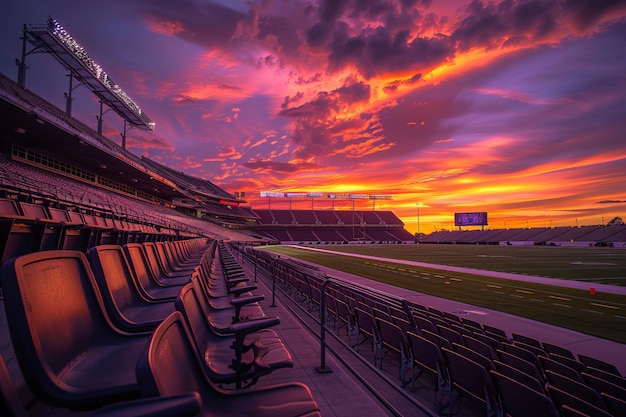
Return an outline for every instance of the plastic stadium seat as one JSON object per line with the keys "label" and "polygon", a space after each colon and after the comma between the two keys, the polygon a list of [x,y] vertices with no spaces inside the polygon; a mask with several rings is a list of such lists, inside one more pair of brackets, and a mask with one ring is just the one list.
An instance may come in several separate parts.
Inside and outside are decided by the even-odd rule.
{"label": "plastic stadium seat", "polygon": [[562,363],[550,358],[542,356],[539,356],[538,358],[542,368],[544,372],[549,370],[553,372],[581,382],[583,381],[581,374],[576,370]]}
{"label": "plastic stadium seat", "polygon": [[605,370],[598,369],[594,367],[589,366],[585,368],[584,372],[602,379],[606,381],[619,386],[626,389],[626,378],[614,374],[614,373],[603,371]]}
{"label": "plastic stadium seat", "polygon": [[534,390],[519,382],[501,373],[492,370],[490,373],[499,396],[503,411],[507,415],[511,417],[527,417],[531,416],[535,417],[559,417],[559,413],[550,397],[538,391]]}
{"label": "plastic stadium seat", "polygon": [[612,364],[596,358],[585,355],[579,354],[578,357],[580,362],[584,364],[587,367],[592,367],[621,377],[622,376],[616,367]]}
{"label": "plastic stadium seat", "polygon": [[592,388],[578,381],[556,373],[547,369],[545,374],[549,384],[566,392],[601,409],[605,409],[604,404],[599,394]]}
{"label": "plastic stadium seat", "polygon": [[626,416],[626,398],[619,398],[609,394],[605,393],[600,393],[601,397],[608,411],[615,416]]}
{"label": "plastic stadium seat", "polygon": [[378,365],[381,370],[385,351],[395,351],[399,356],[399,377],[403,386],[406,382],[405,372],[412,366],[410,358],[407,338],[406,333],[397,325],[384,319],[376,317],[375,321],[378,331],[381,354]]}
{"label": "plastic stadium seat", "polygon": [[178,285],[187,283],[194,268],[192,267],[182,271],[173,271],[168,267],[167,260],[161,257],[154,242],[144,242],[142,244],[146,258],[150,266],[158,281],[166,285]]}
{"label": "plastic stadium seat", "polygon": [[[413,367],[411,379],[411,390],[414,391],[415,381],[425,372],[435,377],[435,397],[434,404],[438,412],[442,411],[443,405],[443,396],[445,392],[449,387],[449,380],[444,369],[444,360],[440,349],[436,344],[413,332],[407,332],[407,335]],[[416,375],[415,368],[420,370]]]}
{"label": "plastic stadium seat", "polygon": [[622,387],[597,376],[590,374],[586,372],[582,372],[582,377],[586,385],[587,385],[593,388],[599,393],[605,393],[618,398],[622,399],[626,398],[626,388]]}
{"label": "plastic stadium seat", "polygon": [[575,359],[575,357],[571,351],[567,349],[560,346],[545,342],[542,343],[544,349],[546,353],[551,354],[556,354],[567,357],[571,359]]}
{"label": "plastic stadium seat", "polygon": [[117,330],[107,314],[94,277],[84,254],[76,251],[44,251],[18,257],[4,263],[1,272],[7,318],[16,355],[26,382],[34,395],[52,405],[74,408],[93,408],[105,404],[137,397],[139,393],[134,367],[149,338],[149,334],[128,334]]}
{"label": "plastic stadium seat", "polygon": [[442,348],[442,353],[450,378],[452,387],[466,397],[479,403],[485,406],[487,411],[488,416],[497,413],[498,408],[496,397],[496,392],[488,370],[478,363],[458,353],[446,348]]}
{"label": "plastic stadium seat", "polygon": [[128,263],[121,245],[100,245],[90,249],[89,256],[93,273],[100,288],[107,311],[116,326],[124,331],[133,332],[142,332],[154,330],[159,323],[175,310],[174,301],[156,301],[145,298],[140,293],[136,276]]}
{"label": "plastic stadium seat", "polygon": [[144,293],[152,300],[169,300],[173,301],[177,296],[182,284],[170,286],[166,286],[157,281],[147,261],[142,245],[137,243],[130,243],[122,246],[131,267],[134,270],[139,283]]}
{"label": "plastic stadium seat", "polygon": [[496,356],[498,360],[516,369],[529,375],[534,378],[539,380],[544,381],[543,375],[540,371],[540,369],[535,363],[525,360],[507,352],[500,350],[496,350]]}
{"label": "plastic stadium seat", "polygon": [[558,407],[567,406],[583,414],[584,415],[596,417],[613,417],[609,412],[587,402],[573,394],[548,384],[547,389],[551,398]]}
{"label": "plastic stadium seat", "polygon": [[479,340],[472,336],[463,335],[463,339],[465,346],[475,351],[488,358],[493,359],[495,358],[495,352],[493,348],[489,345]]}
{"label": "plastic stadium seat", "polygon": [[[191,417],[196,415],[200,409],[199,396],[195,393],[166,397],[157,397],[119,402],[100,408],[89,415],[96,417],[117,417],[121,416],[128,417]],[[27,417],[31,414],[16,391],[4,360],[0,354],[0,416]]]}
{"label": "plastic stadium seat", "polygon": [[191,283],[182,289],[179,297],[176,301],[177,310],[183,314],[197,348],[200,357],[204,358],[207,373],[210,379],[217,383],[235,383],[237,388],[241,388],[244,381],[249,381],[247,387],[257,382],[259,377],[281,368],[293,367],[293,361],[291,356],[277,334],[268,328],[279,324],[278,318],[268,318],[240,321],[231,326],[230,336],[214,334],[203,312],[199,298]]}
{"label": "plastic stadium seat", "polygon": [[498,360],[493,361],[496,371],[536,391],[546,394],[544,382],[541,380],[533,376],[523,372],[505,363]]}
{"label": "plastic stadium seat", "polygon": [[175,312],[162,322],[154,332],[148,348],[138,362],[137,373],[141,391],[145,397],[174,395],[197,391],[201,398],[202,408],[199,415],[209,417],[245,416],[266,417],[321,416],[318,406],[307,386],[300,383],[291,383],[237,391],[228,391],[215,386],[207,377],[183,318],[179,312]]}

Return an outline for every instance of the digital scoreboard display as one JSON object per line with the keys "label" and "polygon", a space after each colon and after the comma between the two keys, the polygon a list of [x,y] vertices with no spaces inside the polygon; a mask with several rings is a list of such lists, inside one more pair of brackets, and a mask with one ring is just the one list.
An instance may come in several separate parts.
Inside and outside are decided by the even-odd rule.
{"label": "digital scoreboard display", "polygon": [[455,226],[483,226],[488,224],[487,219],[487,212],[466,212],[464,213],[455,213]]}

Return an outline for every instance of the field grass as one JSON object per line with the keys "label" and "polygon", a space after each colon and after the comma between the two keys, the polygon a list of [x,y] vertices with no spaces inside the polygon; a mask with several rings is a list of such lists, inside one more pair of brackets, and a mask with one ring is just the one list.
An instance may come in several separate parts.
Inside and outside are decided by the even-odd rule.
{"label": "field grass", "polygon": [[[426,294],[437,296],[524,317],[616,341],[626,344],[626,296],[601,292],[591,295],[589,291],[542,284],[488,277],[479,272],[470,274],[446,271],[441,269],[420,267],[397,263],[345,256],[285,246],[268,247],[273,252],[302,259],[359,276]],[[324,249],[369,255],[384,258],[409,260],[429,263],[534,275],[626,285],[626,251],[607,248],[511,247],[480,247],[466,245],[355,245],[320,247]]]}

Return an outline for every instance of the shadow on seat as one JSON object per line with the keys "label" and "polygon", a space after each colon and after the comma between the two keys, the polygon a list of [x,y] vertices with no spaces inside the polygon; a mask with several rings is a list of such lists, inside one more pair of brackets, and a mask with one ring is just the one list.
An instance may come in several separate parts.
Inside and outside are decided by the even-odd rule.
{"label": "shadow on seat", "polygon": [[263,417],[321,416],[318,406],[307,386],[300,383],[290,383],[240,391],[228,391],[214,386],[207,377],[183,317],[180,312],[174,312],[159,325],[153,334],[149,347],[139,361],[137,367],[137,374],[142,394],[147,397],[173,395],[195,391],[199,393],[202,401],[201,416],[227,416],[231,415]]}
{"label": "shadow on seat", "polygon": [[38,252],[11,259],[3,264],[1,272],[7,318],[15,352],[26,383],[35,396],[50,404],[70,408],[95,408],[101,405],[137,397],[139,393],[134,369],[137,360],[149,339],[149,334],[128,334],[117,330],[106,313],[101,296],[85,255],[81,252],[60,250]]}

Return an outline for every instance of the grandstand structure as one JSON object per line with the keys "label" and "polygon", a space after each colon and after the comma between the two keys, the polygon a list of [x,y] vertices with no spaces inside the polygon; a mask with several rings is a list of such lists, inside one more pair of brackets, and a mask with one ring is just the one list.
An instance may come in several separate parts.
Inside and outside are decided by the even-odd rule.
{"label": "grandstand structure", "polygon": [[437,231],[421,238],[422,243],[460,244],[523,245],[546,246],[599,246],[626,247],[626,225],[621,224],[613,225],[595,225],[571,227],[529,228],[498,229],[482,230]]}

